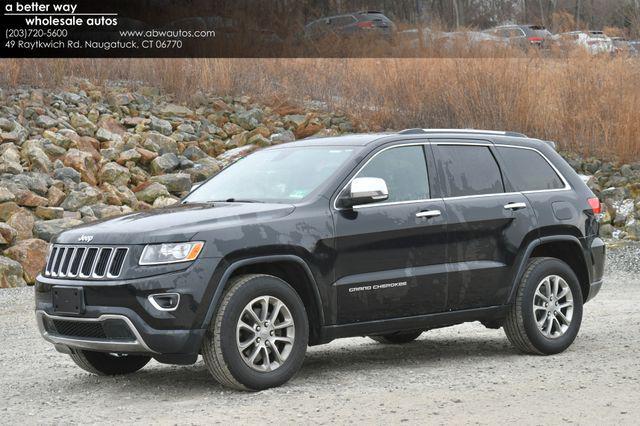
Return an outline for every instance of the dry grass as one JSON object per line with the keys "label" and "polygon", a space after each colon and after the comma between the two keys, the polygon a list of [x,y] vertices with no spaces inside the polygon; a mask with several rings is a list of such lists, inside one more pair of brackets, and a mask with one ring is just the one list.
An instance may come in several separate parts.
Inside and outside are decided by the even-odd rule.
{"label": "dry grass", "polygon": [[558,142],[561,148],[599,157],[638,161],[640,155],[640,60],[622,57],[612,58],[577,55],[567,59],[518,58],[444,59],[120,59],[0,60],[0,84],[7,87],[25,84],[40,87],[63,86],[68,76],[87,78],[99,84],[112,80],[128,80],[159,87],[188,101],[191,96],[199,92],[223,94],[248,94],[263,101],[298,103],[304,100],[325,101],[327,108],[343,110],[368,124],[371,129],[386,128],[398,129],[411,127],[507,129]]}

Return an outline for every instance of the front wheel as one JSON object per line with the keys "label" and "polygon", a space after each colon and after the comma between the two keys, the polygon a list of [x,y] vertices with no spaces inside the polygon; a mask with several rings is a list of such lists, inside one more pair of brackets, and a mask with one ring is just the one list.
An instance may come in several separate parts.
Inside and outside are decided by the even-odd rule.
{"label": "front wheel", "polygon": [[151,357],[140,355],[118,354],[107,353],[76,349],[72,349],[70,355],[71,359],[81,368],[93,374],[100,375],[120,375],[133,373],[141,369],[150,361]]}
{"label": "front wheel", "polygon": [[252,274],[235,277],[230,283],[224,295],[203,342],[202,353],[206,366],[215,379],[222,384],[235,389],[256,391],[282,385],[295,375],[303,363],[308,342],[308,321],[305,307],[297,292],[288,284],[275,276]]}
{"label": "front wheel", "polygon": [[583,308],[583,299],[581,289],[577,277],[571,268],[563,261],[553,258],[535,258],[530,261],[517,289],[516,300],[510,308],[504,324],[504,330],[509,340],[516,348],[525,353],[546,355],[560,353],[569,347],[577,336],[581,324]]}

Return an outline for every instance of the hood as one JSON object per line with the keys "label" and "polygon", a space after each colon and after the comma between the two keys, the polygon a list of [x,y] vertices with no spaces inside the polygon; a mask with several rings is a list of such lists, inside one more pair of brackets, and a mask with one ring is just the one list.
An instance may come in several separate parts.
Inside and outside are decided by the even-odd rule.
{"label": "hood", "polygon": [[197,232],[239,226],[251,223],[262,222],[286,216],[293,212],[296,207],[286,204],[254,203],[217,203],[186,204],[134,213],[76,227],[58,235],[54,242],[62,244],[82,244],[77,240],[82,236],[92,236],[91,244],[122,244],[122,245],[189,241]]}

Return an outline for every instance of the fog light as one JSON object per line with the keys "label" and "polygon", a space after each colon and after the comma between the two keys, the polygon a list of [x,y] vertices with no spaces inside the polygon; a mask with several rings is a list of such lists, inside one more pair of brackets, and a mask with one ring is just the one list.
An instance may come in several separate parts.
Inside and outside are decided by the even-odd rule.
{"label": "fog light", "polygon": [[180,300],[180,294],[176,293],[164,293],[160,294],[153,294],[148,296],[149,301],[155,309],[162,311],[172,311],[176,310],[179,304]]}

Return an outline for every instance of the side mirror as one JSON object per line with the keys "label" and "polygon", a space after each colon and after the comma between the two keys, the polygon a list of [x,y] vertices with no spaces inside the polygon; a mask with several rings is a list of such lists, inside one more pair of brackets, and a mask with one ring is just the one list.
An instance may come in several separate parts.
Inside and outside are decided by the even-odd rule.
{"label": "side mirror", "polygon": [[354,179],[351,183],[348,191],[341,199],[341,206],[344,207],[349,208],[360,205],[368,204],[381,201],[388,199],[389,194],[387,184],[383,179],[379,178],[362,177]]}

